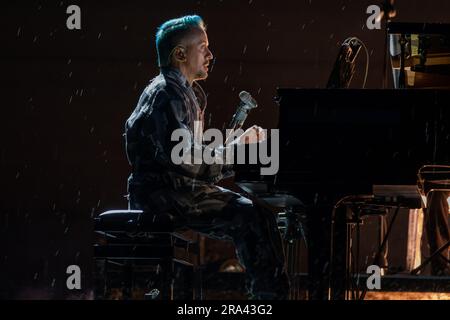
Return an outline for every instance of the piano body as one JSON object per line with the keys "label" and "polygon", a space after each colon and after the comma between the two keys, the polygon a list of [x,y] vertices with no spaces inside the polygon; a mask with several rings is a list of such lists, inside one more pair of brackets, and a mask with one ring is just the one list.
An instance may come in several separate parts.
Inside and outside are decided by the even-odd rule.
{"label": "piano body", "polygon": [[[345,208],[335,210],[335,206],[342,198],[350,196],[373,195],[375,185],[417,185],[417,171],[423,164],[450,164],[450,90],[417,90],[304,89],[278,88],[280,144],[280,168],[277,175],[264,177],[267,186],[266,191],[278,194],[286,192],[298,198],[304,203],[308,222],[308,255],[309,299],[344,299],[348,274],[346,269],[347,221]],[[246,169],[236,173],[236,181],[255,180],[256,175]]]}

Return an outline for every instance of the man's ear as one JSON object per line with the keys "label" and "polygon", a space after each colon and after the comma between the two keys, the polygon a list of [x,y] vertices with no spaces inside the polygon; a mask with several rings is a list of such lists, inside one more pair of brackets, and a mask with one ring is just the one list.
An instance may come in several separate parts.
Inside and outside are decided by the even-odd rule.
{"label": "man's ear", "polygon": [[174,54],[173,55],[175,59],[179,62],[186,62],[187,59],[186,54],[186,50],[185,48],[181,46],[177,46],[174,50]]}

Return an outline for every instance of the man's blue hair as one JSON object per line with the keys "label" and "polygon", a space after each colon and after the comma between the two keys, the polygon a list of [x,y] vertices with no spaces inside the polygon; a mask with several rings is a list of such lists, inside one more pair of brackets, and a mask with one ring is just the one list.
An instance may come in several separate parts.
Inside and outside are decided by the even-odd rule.
{"label": "man's blue hair", "polygon": [[163,23],[158,29],[156,35],[156,46],[158,58],[158,67],[165,67],[170,65],[170,56],[172,51],[189,32],[194,28],[207,29],[201,17],[197,15],[188,15],[182,17],[170,20]]}

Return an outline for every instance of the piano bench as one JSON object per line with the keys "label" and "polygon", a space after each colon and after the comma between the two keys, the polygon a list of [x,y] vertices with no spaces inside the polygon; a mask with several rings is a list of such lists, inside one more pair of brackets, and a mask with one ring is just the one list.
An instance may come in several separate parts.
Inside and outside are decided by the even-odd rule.
{"label": "piano bench", "polygon": [[111,210],[103,213],[94,219],[94,230],[96,238],[94,245],[94,290],[96,299],[148,299],[169,300],[180,299],[191,300],[195,298],[200,298],[201,291],[200,270],[186,259],[178,259],[175,253],[184,252],[183,256],[188,256],[192,253],[198,254],[198,243],[184,237],[174,229],[172,220],[169,214],[155,214],[144,212],[140,210]]}

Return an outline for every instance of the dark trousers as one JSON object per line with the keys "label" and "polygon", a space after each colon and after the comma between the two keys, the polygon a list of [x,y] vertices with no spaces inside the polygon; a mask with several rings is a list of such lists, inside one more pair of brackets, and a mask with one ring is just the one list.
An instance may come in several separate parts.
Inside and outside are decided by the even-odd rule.
{"label": "dark trousers", "polygon": [[285,259],[281,236],[278,229],[275,217],[271,212],[255,206],[252,201],[232,191],[213,185],[205,185],[201,184],[176,188],[168,187],[154,188],[150,189],[142,186],[129,183],[129,208],[151,212],[167,212],[173,215],[179,226],[188,228],[216,239],[233,241],[235,246],[238,259],[245,269],[247,277],[247,288],[252,299],[287,299],[289,291],[289,282],[285,267]]}
{"label": "dark trousers", "polygon": [[[450,192],[438,191],[433,191],[428,194],[427,204],[427,208],[425,211],[425,224],[430,250],[430,254],[432,254],[450,241],[449,216],[449,207],[447,199],[450,195]],[[433,275],[450,275],[450,266],[448,261],[449,257],[450,247],[446,247],[441,253],[431,260],[431,269]]]}

